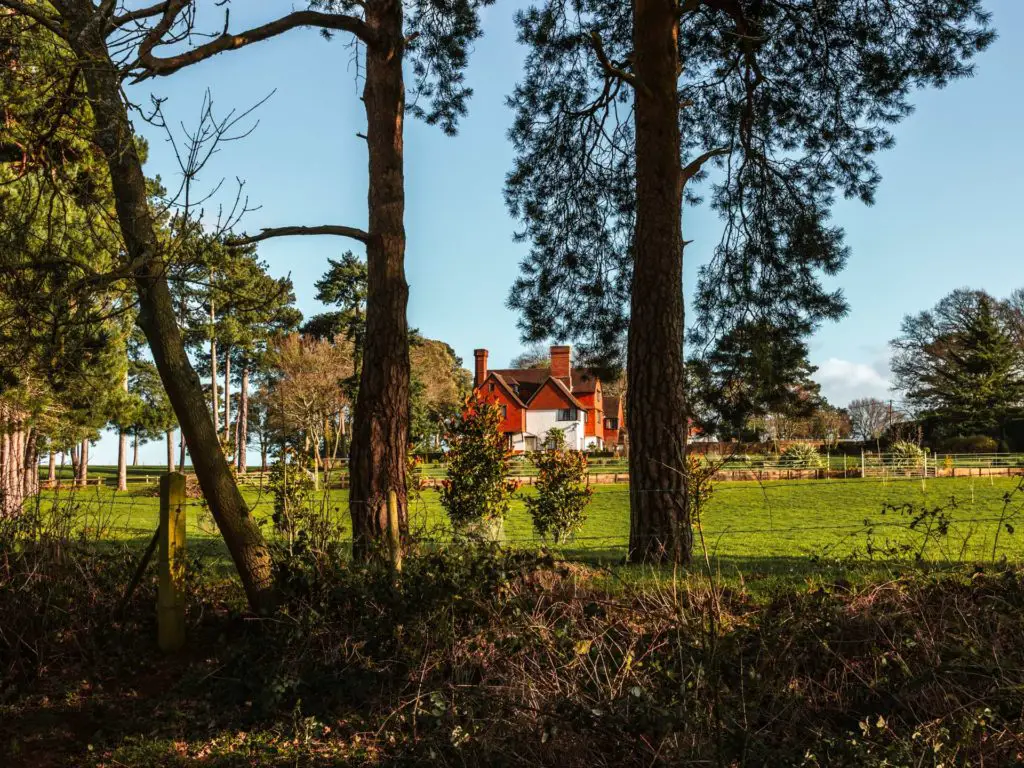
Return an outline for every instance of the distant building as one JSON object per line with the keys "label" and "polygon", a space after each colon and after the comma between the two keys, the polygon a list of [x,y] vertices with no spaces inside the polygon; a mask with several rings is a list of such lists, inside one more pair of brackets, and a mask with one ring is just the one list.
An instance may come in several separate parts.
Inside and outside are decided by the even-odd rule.
{"label": "distant building", "polygon": [[553,346],[550,351],[551,361],[550,368],[488,369],[488,350],[475,349],[474,393],[481,399],[498,404],[502,408],[503,418],[502,429],[512,450],[522,452],[542,449],[545,436],[551,428],[558,428],[565,434],[567,447],[577,450],[599,449],[613,450],[623,443],[625,433],[621,397],[603,398],[600,380],[591,369],[572,367],[570,346]]}

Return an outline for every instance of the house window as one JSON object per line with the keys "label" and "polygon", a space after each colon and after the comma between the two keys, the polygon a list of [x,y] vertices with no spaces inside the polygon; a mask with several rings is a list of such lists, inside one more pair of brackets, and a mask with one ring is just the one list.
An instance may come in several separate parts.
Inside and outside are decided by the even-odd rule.
{"label": "house window", "polygon": [[507,418],[507,406],[502,404],[501,409],[501,414],[503,419]]}
{"label": "house window", "polygon": [[495,388],[495,386],[492,382],[489,386],[489,390],[490,392],[494,392]]}
{"label": "house window", "polygon": [[588,413],[587,411],[583,411],[582,418],[583,423],[586,424],[588,423]]}
{"label": "house window", "polygon": [[568,408],[566,409],[559,409],[557,415],[557,421],[575,421],[577,417],[576,408]]}
{"label": "house window", "polygon": [[605,418],[605,428],[608,429],[613,430],[618,428],[618,422],[617,418]]}

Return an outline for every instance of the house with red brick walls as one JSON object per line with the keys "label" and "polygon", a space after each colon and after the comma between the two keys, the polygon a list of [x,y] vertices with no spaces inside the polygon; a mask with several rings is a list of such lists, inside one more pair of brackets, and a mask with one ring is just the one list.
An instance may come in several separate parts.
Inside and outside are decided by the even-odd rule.
{"label": "house with red brick walls", "polygon": [[615,398],[612,414],[612,443],[607,440],[608,421],[600,380],[591,369],[571,366],[571,348],[567,346],[552,346],[550,368],[489,369],[487,349],[475,349],[474,393],[480,398],[498,404],[503,413],[502,429],[512,450],[522,452],[543,449],[546,435],[551,428],[560,429],[565,436],[567,447],[578,450],[613,448],[617,446],[622,428],[621,402]]}

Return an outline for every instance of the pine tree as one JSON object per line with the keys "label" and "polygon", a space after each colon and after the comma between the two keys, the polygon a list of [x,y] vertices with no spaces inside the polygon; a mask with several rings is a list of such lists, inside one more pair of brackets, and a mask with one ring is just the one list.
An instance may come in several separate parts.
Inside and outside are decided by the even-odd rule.
{"label": "pine tree", "polygon": [[912,111],[908,96],[914,87],[943,84],[971,73],[970,59],[994,38],[979,0],[579,0],[545,0],[517,15],[521,41],[529,47],[525,76],[510,100],[517,114],[510,134],[519,156],[505,188],[509,207],[525,223],[521,236],[532,245],[509,301],[521,314],[525,340],[575,339],[587,359],[608,364],[625,346],[629,387],[631,558],[660,559],[676,552],[688,560],[693,542],[684,482],[687,422],[683,359],[682,204],[699,202],[695,189],[711,163],[718,167],[706,192],[725,225],[713,262],[701,272],[697,287],[695,342],[701,345],[740,322],[769,321],[795,339],[846,309],[841,294],[824,290],[818,276],[838,273],[847,257],[840,230],[829,224],[830,206],[837,191],[870,202],[880,178],[872,156],[892,145],[891,125]]}
{"label": "pine tree", "polygon": [[984,434],[1006,442],[1006,426],[1012,420],[1024,416],[1024,350],[1016,343],[1013,326],[1003,305],[983,292],[956,291],[943,299],[933,310],[903,320],[902,335],[892,342],[896,353],[891,364],[899,387],[905,391],[907,399],[938,432],[948,435]]}

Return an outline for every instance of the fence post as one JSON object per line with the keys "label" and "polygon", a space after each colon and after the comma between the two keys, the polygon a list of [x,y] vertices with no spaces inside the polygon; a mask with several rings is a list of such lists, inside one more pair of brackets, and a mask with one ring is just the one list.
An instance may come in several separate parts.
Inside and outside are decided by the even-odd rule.
{"label": "fence post", "polygon": [[185,597],[184,593],[186,518],[186,480],[183,474],[176,472],[164,474],[160,479],[160,508],[158,574],[158,645],[162,651],[171,652],[181,649],[185,642]]}
{"label": "fence post", "polygon": [[397,495],[395,491],[391,489],[388,496],[388,516],[389,538],[391,561],[392,568],[396,573],[400,573],[402,569],[401,533],[399,523],[399,519]]}
{"label": "fence post", "polygon": [[861,453],[861,462],[860,466],[861,470],[861,478],[864,479],[865,477],[865,455],[863,447]]}

